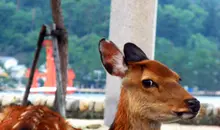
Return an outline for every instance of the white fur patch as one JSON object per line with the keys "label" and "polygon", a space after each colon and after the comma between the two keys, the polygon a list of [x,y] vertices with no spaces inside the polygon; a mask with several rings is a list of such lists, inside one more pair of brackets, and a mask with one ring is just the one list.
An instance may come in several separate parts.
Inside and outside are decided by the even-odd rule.
{"label": "white fur patch", "polygon": [[17,122],[12,128],[12,129],[16,129],[20,124],[22,122]]}
{"label": "white fur patch", "polygon": [[123,56],[120,52],[118,54],[113,56],[113,64],[114,68],[113,71],[114,73],[118,73],[118,71],[121,73],[125,73],[126,72],[128,68],[127,67],[123,61],[124,61]]}
{"label": "white fur patch", "polygon": [[103,51],[103,47],[102,44],[99,48],[102,53]]}
{"label": "white fur patch", "polygon": [[53,124],[55,125],[56,130],[59,130],[59,126],[58,123]]}
{"label": "white fur patch", "polygon": [[182,116],[183,119],[189,119],[195,115],[188,113],[184,113]]}
{"label": "white fur patch", "polygon": [[111,41],[109,40],[105,40],[107,43],[111,43]]}

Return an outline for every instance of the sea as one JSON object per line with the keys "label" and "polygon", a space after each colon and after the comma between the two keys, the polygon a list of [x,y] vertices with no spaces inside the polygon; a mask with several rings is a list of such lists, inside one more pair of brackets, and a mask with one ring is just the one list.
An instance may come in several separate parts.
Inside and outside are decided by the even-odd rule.
{"label": "sea", "polygon": [[[71,99],[78,99],[89,100],[104,101],[105,99],[105,94],[103,93],[75,93],[71,94],[67,94],[66,98],[68,99],[66,100]],[[220,107],[220,96],[193,96],[196,98],[202,103],[206,103],[211,104],[215,107]],[[22,96],[23,94],[22,92],[10,91],[0,91],[0,96],[5,96],[3,95],[11,96],[9,95],[13,96],[15,95],[18,96]],[[34,98],[44,96],[52,97],[55,95],[51,94],[37,93],[32,93],[29,95],[29,99],[32,100]]]}

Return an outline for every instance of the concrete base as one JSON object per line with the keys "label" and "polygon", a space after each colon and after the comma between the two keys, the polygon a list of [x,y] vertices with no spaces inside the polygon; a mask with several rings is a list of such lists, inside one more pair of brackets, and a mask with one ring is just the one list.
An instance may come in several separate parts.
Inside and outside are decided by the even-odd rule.
{"label": "concrete base", "polygon": [[104,118],[105,124],[108,126],[110,126],[112,123],[114,119],[116,111],[117,105],[115,104],[118,104],[118,100],[116,99],[110,98],[106,98],[105,103],[108,104],[108,107],[105,107],[104,114],[106,117],[110,117],[108,118]]}
{"label": "concrete base", "polygon": [[[108,130],[108,127],[103,125],[104,123],[104,121],[102,120],[87,120],[71,119],[66,120],[75,127],[78,128],[82,128],[84,130]],[[211,126],[197,125],[199,126],[193,125],[182,125],[174,123],[172,124],[163,124],[161,128],[161,130],[220,130],[220,127],[218,126]]]}

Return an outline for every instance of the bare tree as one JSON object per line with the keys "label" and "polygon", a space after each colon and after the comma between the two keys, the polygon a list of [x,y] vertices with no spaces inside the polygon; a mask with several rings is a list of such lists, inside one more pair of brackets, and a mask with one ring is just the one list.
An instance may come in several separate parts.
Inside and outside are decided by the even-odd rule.
{"label": "bare tree", "polygon": [[[64,91],[64,93],[66,93],[67,81],[67,73],[68,55],[68,35],[64,25],[64,20],[62,15],[61,0],[51,0],[52,15],[54,23],[56,24],[56,29],[60,32],[58,38],[58,47],[60,58],[60,62],[62,78],[62,83]],[[56,92],[54,108],[57,110],[58,110],[58,105],[57,98],[59,93],[57,92]]]}

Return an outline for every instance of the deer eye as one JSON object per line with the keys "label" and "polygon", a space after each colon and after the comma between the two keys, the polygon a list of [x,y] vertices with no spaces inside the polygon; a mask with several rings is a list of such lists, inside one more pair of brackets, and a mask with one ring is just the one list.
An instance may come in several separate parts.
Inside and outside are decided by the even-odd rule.
{"label": "deer eye", "polygon": [[142,83],[145,88],[156,87],[157,87],[157,85],[154,81],[150,79],[145,79],[147,80],[142,80]]}

